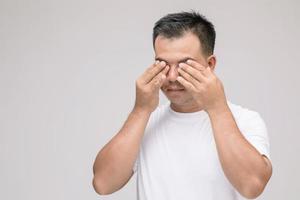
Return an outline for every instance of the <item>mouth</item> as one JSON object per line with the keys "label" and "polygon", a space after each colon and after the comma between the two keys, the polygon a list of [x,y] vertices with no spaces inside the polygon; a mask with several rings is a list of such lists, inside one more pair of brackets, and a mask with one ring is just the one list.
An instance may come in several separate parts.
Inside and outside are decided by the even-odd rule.
{"label": "mouth", "polygon": [[184,91],[184,89],[167,89],[167,92],[179,92]]}

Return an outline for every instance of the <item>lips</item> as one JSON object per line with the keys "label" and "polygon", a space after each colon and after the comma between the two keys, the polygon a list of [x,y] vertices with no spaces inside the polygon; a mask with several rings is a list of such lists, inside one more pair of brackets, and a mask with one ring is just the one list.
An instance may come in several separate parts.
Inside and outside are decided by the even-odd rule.
{"label": "lips", "polygon": [[180,91],[185,89],[183,88],[171,88],[167,89],[167,91]]}

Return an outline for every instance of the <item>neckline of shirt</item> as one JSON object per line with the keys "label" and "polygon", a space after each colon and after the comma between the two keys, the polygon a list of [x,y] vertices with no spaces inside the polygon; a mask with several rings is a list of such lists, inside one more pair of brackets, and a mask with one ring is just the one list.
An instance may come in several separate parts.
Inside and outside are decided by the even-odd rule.
{"label": "neckline of shirt", "polygon": [[166,104],[167,110],[170,116],[174,119],[185,120],[190,121],[194,119],[198,119],[202,118],[208,114],[203,110],[198,111],[194,112],[182,113],[184,112],[178,112],[172,109],[171,107],[171,103]]}

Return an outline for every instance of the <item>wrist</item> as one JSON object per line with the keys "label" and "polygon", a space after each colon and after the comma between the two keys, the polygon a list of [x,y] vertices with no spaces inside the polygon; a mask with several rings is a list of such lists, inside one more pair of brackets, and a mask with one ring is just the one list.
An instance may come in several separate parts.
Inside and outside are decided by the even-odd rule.
{"label": "wrist", "polygon": [[150,116],[152,112],[149,110],[142,108],[138,107],[134,107],[132,111],[132,113],[139,115],[143,115]]}
{"label": "wrist", "polygon": [[226,114],[231,113],[231,111],[227,103],[228,102],[225,102],[221,104],[215,106],[210,109],[207,110],[208,115],[211,117],[217,116],[218,115],[222,115]]}

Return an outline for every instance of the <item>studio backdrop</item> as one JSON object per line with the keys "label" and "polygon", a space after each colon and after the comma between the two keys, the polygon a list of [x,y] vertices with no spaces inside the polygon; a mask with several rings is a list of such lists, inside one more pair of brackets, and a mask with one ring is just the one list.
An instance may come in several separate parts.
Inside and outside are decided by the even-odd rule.
{"label": "studio backdrop", "polygon": [[[299,1],[294,0],[216,1],[207,0],[199,1],[194,0],[126,1],[107,1],[29,0],[25,1],[9,0],[0,0],[0,199],[11,200],[68,200],[96,199],[127,200],[136,199],[136,174],[119,192],[106,196],[99,196],[92,187],[92,166],[98,152],[120,129],[134,105],[135,97],[135,81],[154,60],[154,52],[152,46],[152,29],[155,22],[167,13],[196,10],[213,22],[217,33],[215,51],[217,57],[216,74],[223,82],[227,99],[235,103],[259,112],[266,123],[270,140],[271,159],[273,166],[273,174],[265,190],[259,199],[274,200],[294,200],[299,199],[300,162],[298,152],[300,152],[299,137],[300,68],[298,61],[300,57],[299,45],[300,26]],[[160,105],[168,101],[162,93],[160,93]]]}

